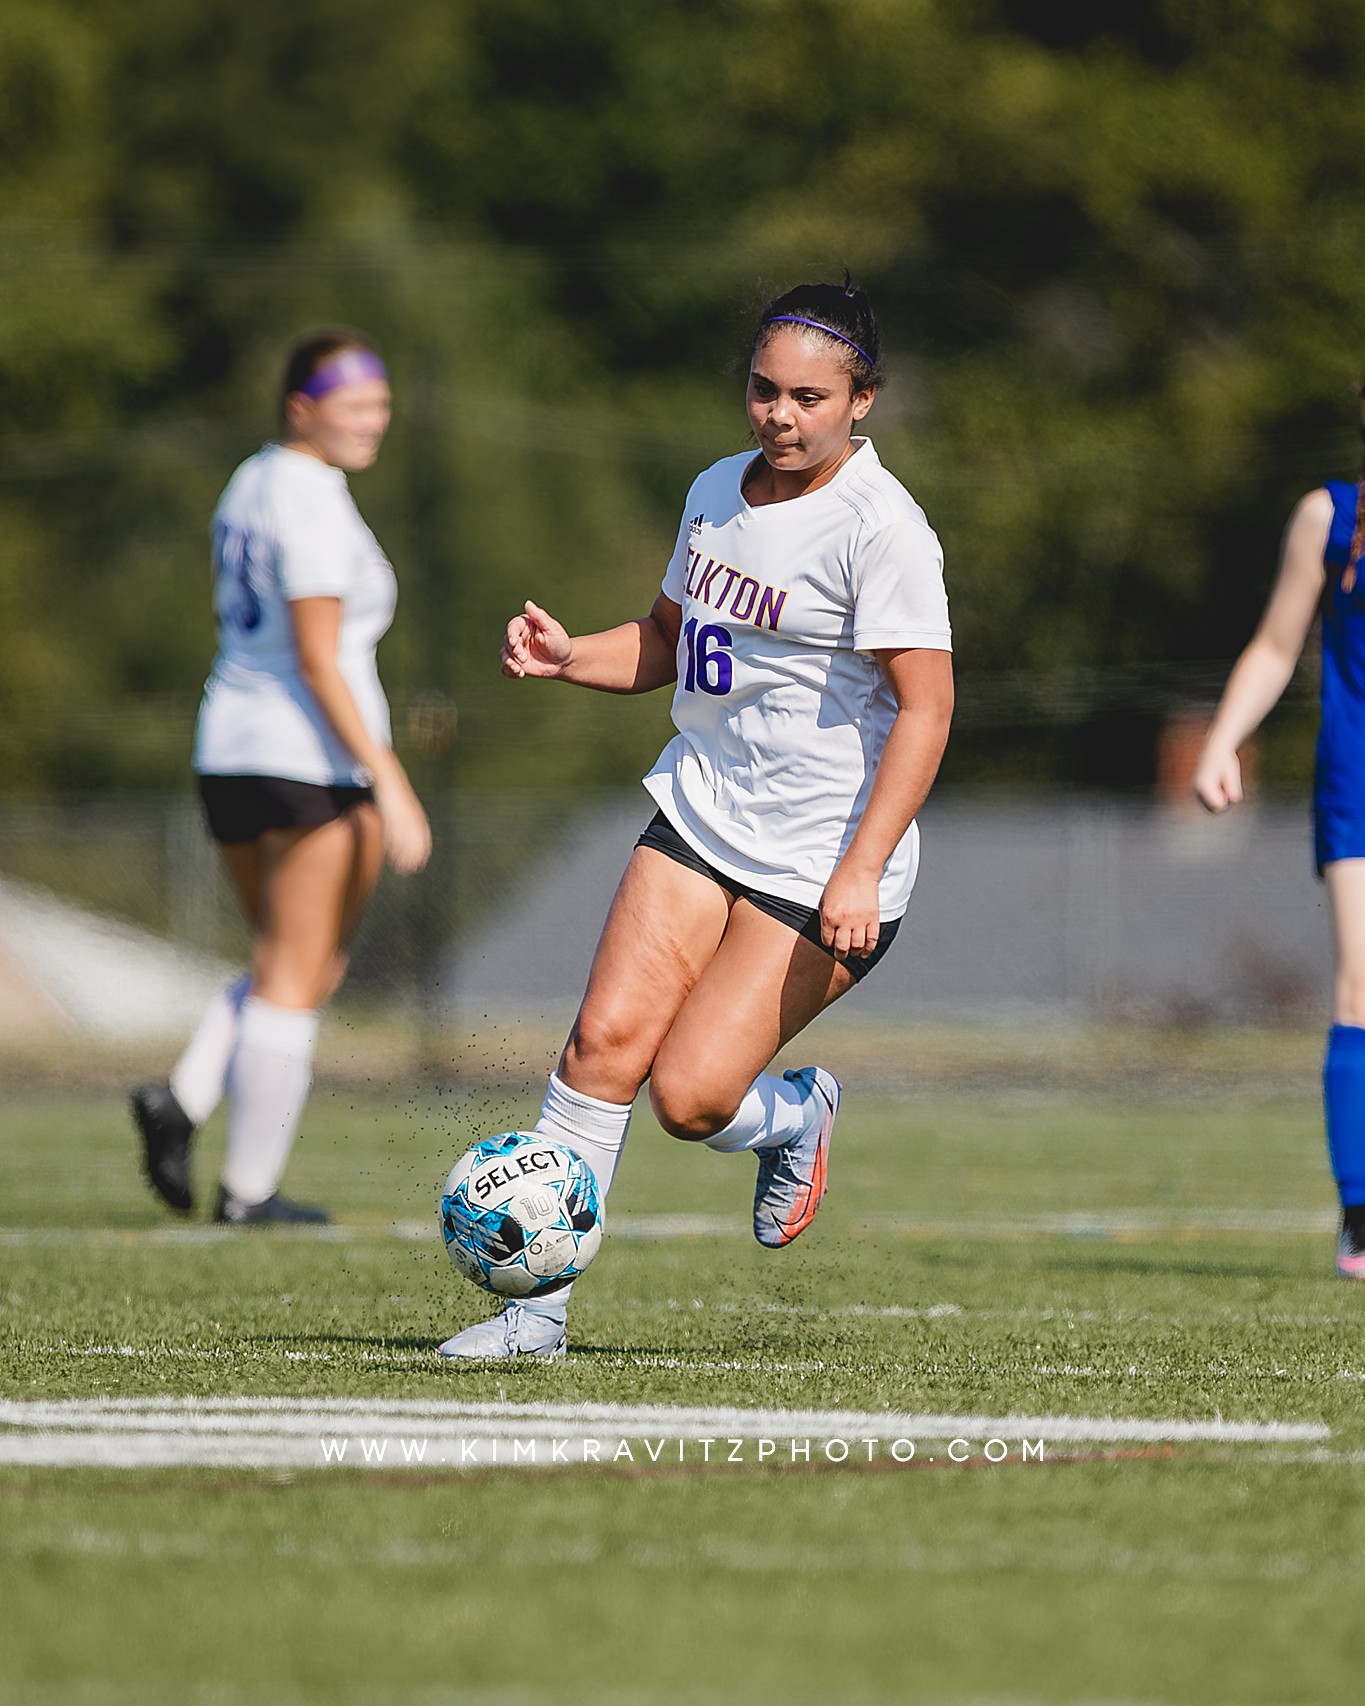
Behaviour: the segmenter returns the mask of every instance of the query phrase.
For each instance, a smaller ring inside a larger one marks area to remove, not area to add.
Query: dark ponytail
[[[825,335],[844,358],[853,392],[870,389],[883,383],[885,376],[881,361],[881,335],[865,292],[854,284],[846,269],[842,286],[825,283],[801,284],[772,300],[764,310],[751,347],[751,356],[765,343],[772,331],[788,323]]]

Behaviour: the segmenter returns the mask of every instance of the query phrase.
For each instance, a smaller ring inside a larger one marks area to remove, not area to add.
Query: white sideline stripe
[[[894,1236],[955,1238],[969,1240],[1056,1236],[1100,1239],[1163,1234],[1190,1236],[1212,1234],[1310,1235],[1334,1231],[1338,1219],[1329,1210],[1209,1209],[1186,1211],[1135,1208],[966,1220],[874,1215],[853,1220],[850,1229]],[[204,1225],[123,1228],[0,1227],[0,1248],[79,1247],[201,1246],[241,1240],[241,1229]],[[609,1221],[609,1237],[626,1240],[747,1239],[752,1235],[744,1215],[674,1214],[666,1215],[618,1214]],[[439,1228],[434,1215],[431,1219],[289,1228],[287,1239],[342,1244],[381,1242],[438,1242]]]
[[[686,1443],[746,1441],[882,1442],[909,1440],[918,1447],[939,1442],[1004,1440],[1022,1453],[1022,1441],[1042,1440],[1048,1449],[1060,1444],[1165,1444],[1182,1443],[1301,1444],[1330,1440],[1330,1428],[1314,1423],[1132,1418],[709,1408],[488,1402],[262,1398],[46,1400],[0,1400],[0,1464],[130,1467],[151,1466],[323,1467],[329,1461],[323,1440],[349,1442],[344,1461],[351,1467],[480,1467],[611,1460],[623,1441],[650,1462],[701,1461],[686,1454]],[[672,1455],[642,1453],[644,1440],[677,1443]],[[361,1441],[384,1441],[395,1450],[367,1455]],[[554,1456],[554,1442],[580,1447],[577,1457]],[[420,1456],[405,1457],[404,1441],[425,1442]],[[583,1442],[597,1442],[598,1455],[584,1458]]]

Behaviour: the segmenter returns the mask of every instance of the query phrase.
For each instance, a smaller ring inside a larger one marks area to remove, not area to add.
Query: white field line
[[[1134,1444],[1319,1444],[1331,1438],[1327,1426],[1311,1423],[1097,1417],[914,1413],[487,1402],[262,1398],[0,1401],[0,1464],[89,1466],[386,1467],[464,1468],[594,1463],[658,1464],[862,1462],[927,1460],[1041,1462],[1056,1446]]]
[[[1316,1235],[1334,1230],[1337,1218],[1328,1210],[1216,1209],[1153,1210],[1135,1208],[1016,1216],[989,1220],[877,1215],[854,1219],[851,1229],[892,1236],[973,1240],[1056,1236],[1101,1239],[1239,1234],[1262,1235]],[[174,1225],[137,1228],[0,1227],[0,1248],[76,1247],[201,1246],[240,1240],[241,1230],[207,1225]],[[620,1214],[610,1219],[609,1236],[625,1240],[660,1241],[750,1237],[744,1216],[695,1214],[653,1215]],[[289,1229],[286,1238],[340,1244],[439,1241],[439,1229],[434,1215],[430,1220],[400,1220]]]

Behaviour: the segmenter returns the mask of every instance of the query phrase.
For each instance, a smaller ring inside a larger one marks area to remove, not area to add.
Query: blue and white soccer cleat
[[[543,1305],[533,1308],[516,1301],[509,1301],[499,1316],[466,1329],[443,1342],[437,1349],[438,1356],[447,1361],[504,1359],[519,1356],[535,1356],[549,1361],[566,1357],[566,1308],[546,1309]]]
[[[757,1151],[758,1167],[753,1216],[754,1235],[761,1244],[775,1249],[791,1242],[811,1223],[827,1188],[827,1166],[829,1145],[842,1087],[830,1072],[818,1066],[786,1071],[785,1079],[803,1088],[806,1105],[806,1127],[800,1137],[785,1145]]]

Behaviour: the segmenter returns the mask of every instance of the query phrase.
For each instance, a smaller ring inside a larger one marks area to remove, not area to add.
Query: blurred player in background
[[[1299,500],[1286,529],[1278,576],[1257,631],[1233,668],[1196,768],[1193,787],[1205,806],[1216,813],[1243,800],[1243,786],[1237,751],[1281,697],[1291,679],[1316,615],[1322,618],[1321,704],[1314,781],[1315,858],[1331,904],[1335,949],[1334,1022],[1328,1035],[1323,1075],[1328,1150],[1343,1210],[1335,1267],[1344,1278],[1365,1279],[1365,585],[1360,566],[1365,537],[1365,485],[1331,480]]]
[[[390,746],[389,711],[376,668],[375,648],[391,622],[397,592],[393,571],[350,496],[346,476],[373,464],[390,421],[390,387],[382,359],[363,337],[339,330],[302,338],[288,357],[281,403],[283,434],[236,469],[213,516],[214,602],[220,644],[199,711],[194,758],[205,815],[253,938],[250,969],[212,1001],[167,1083],[142,1085],[130,1097],[148,1180],[170,1207],[191,1209],[190,1140],[226,1092],[229,1107],[227,1145],[214,1219],[232,1224],[327,1220],[326,1212],[292,1202],[277,1192],[308,1094],[319,1008],[342,982],[349,940],[386,857],[399,873],[420,870],[431,852],[428,820]]]
[[[920,508],[853,429],[870,411],[881,377],[879,332],[864,294],[847,285],[801,285],[768,305],[752,345],[746,407],[758,449],[721,460],[694,482],[660,592],[648,616],[607,631],[576,637],[534,603],[509,624],[501,664],[506,676],[554,678],[612,693],[642,693],[672,683],[675,736],[644,781],[659,809],[637,844],[602,932],[583,1002],[536,1125],[589,1162],[605,1198],[625,1140],[633,1098],[648,1078],[655,1115],[672,1136],[758,1157],[753,1232],[765,1246],[785,1246],[811,1222],[825,1189],[827,1153],[841,1089],[829,1071],[813,1066],[775,1076],[765,1070],[778,1050],[871,970],[891,946],[916,878],[919,836],[914,822],[941,760],[953,707],[950,632],[939,545]],[[568,1292],[508,1304],[501,1316],[458,1333],[439,1348],[447,1359],[565,1354]]]

